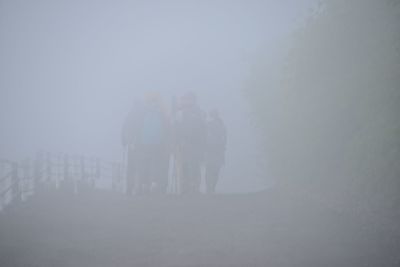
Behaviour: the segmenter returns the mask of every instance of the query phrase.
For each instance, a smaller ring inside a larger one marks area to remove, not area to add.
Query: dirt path
[[[322,208],[314,203],[296,199],[285,199],[277,194],[265,193],[246,195],[180,197],[174,196],[144,197],[128,197],[106,193],[93,193],[84,195],[70,196],[48,195],[34,198],[30,201],[8,210],[0,216],[0,266],[97,266],[298,266],[399,266],[400,258],[397,254],[400,242],[399,236],[377,230],[350,216],[345,216]]]

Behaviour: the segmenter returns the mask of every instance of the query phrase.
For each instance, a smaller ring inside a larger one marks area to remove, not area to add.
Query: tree
[[[265,73],[262,65],[254,72],[246,91],[261,129],[265,134],[265,146],[269,162],[269,171],[274,174],[283,186],[289,185],[306,190],[347,205],[376,211],[399,202],[400,178],[400,33],[400,1],[351,0],[324,1],[301,29],[294,34],[290,50],[287,55],[285,65],[277,82],[273,82]]]

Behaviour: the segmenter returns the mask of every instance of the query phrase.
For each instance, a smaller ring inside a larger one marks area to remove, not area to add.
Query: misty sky
[[[261,53],[278,53],[310,8],[312,0],[256,1],[63,1],[40,0],[36,1],[0,0],[0,156],[6,158],[20,158],[31,155],[38,149],[95,155],[108,159],[120,159],[122,152],[120,141],[121,126],[135,99],[147,90],[158,90],[164,95],[167,106],[172,95],[178,95],[188,90],[196,91],[201,105],[205,110],[218,106],[227,125],[229,136],[226,174],[231,178],[221,180],[221,187],[233,191],[247,190],[260,185],[261,181],[257,180],[257,140],[241,91],[250,69]]]

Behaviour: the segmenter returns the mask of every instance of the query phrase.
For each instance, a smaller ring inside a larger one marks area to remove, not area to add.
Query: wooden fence
[[[4,159],[0,159],[0,210],[12,203],[16,202],[25,201],[32,195],[39,192],[43,189],[52,188],[65,191],[76,194],[86,190],[93,190],[100,187],[101,180],[110,184],[102,187],[118,191],[123,191],[123,165],[118,162],[106,162],[97,157],[89,157],[81,155],[71,155],[63,153],[38,152],[34,159],[26,159],[19,162]]]

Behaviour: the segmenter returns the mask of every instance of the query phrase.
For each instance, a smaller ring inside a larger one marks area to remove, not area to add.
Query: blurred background
[[[400,266],[400,77],[400,0],[394,0],[246,0],[184,1],[0,0],[0,173],[3,195],[12,200],[0,217],[0,266],[133,266],[190,266]],[[228,131],[226,162],[216,192],[241,194],[194,195],[178,197],[174,195],[127,198],[118,186],[108,191],[94,192],[94,181],[102,175],[110,178],[110,188],[122,178],[120,164],[124,159],[121,138],[122,126],[134,104],[149,91],[159,91],[167,108],[171,106],[172,99],[190,91],[196,92],[202,110],[218,109]],[[44,180],[43,187],[37,186],[39,194],[23,202],[25,190],[35,194],[37,183]],[[51,152],[31,160],[38,151]],[[75,182],[73,192],[68,186],[71,176]],[[70,158],[58,153],[87,156]],[[105,176],[101,164],[107,165],[109,171]],[[79,180],[92,183],[78,184]],[[0,199],[0,205],[9,203]]]
[[[228,127],[229,139],[227,161],[224,176],[229,178],[221,180],[220,190],[228,192],[246,192],[264,188],[272,184],[271,180],[265,178],[259,143],[259,134],[255,131],[249,116],[249,106],[242,96],[250,70],[266,51],[272,57],[267,61],[272,65],[277,63],[276,54],[282,54],[291,33],[313,5],[311,0],[260,1],[175,1],[19,1],[1,0],[0,5],[0,132],[0,157],[18,159],[34,154],[39,150],[93,155],[112,160],[122,160],[122,148],[120,144],[120,135],[122,124],[136,99],[149,90],[156,90],[162,94],[166,105],[170,105],[171,98],[190,90],[197,93],[201,107],[206,111],[215,107],[219,109]]]

